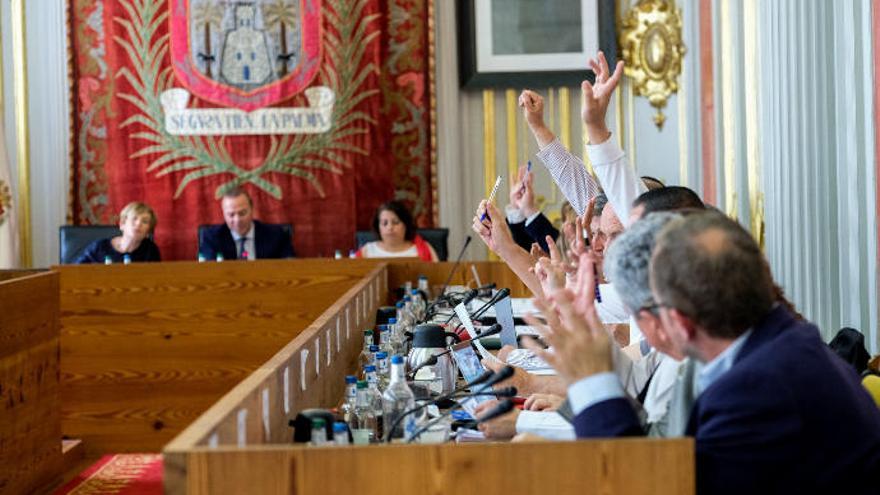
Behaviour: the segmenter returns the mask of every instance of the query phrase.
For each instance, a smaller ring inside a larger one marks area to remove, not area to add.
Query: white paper
[[[521,318],[527,314],[541,315],[536,307],[535,307],[531,298],[511,298],[512,309],[514,318]],[[496,306],[491,306],[482,316],[491,317],[497,317],[496,312]]]
[[[467,310],[463,304],[459,303],[454,309],[456,314],[469,335],[482,358],[492,362],[500,363],[500,361],[483,346],[480,340],[472,340],[477,337],[477,333]]]

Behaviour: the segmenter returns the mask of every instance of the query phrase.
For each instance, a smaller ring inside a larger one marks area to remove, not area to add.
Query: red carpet
[[[103,495],[107,494],[132,495],[158,495],[163,493],[162,477],[163,473],[163,464],[161,454],[118,454],[114,455],[106,455],[65,485],[56,491],[54,495]]]

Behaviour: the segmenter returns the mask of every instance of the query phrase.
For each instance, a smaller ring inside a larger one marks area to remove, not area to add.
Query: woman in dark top
[[[105,263],[108,258],[114,263],[123,263],[127,254],[132,262],[162,261],[159,250],[153,241],[148,238],[155,228],[157,221],[154,211],[147,205],[141,202],[132,202],[125,206],[121,212],[119,225],[122,235],[95,241],[89,245],[81,255],[76,259],[75,263]]]

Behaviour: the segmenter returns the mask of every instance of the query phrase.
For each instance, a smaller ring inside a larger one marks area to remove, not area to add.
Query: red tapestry
[[[138,199],[152,206],[160,219],[154,236],[165,260],[197,258],[197,225],[223,222],[218,200],[230,187],[243,186],[255,200],[255,217],[266,222],[293,224],[295,248],[299,256],[324,256],[353,247],[355,230],[368,230],[376,205],[390,199],[401,199],[411,207],[421,227],[432,226],[434,215],[433,167],[429,28],[433,0],[69,0],[74,120],[71,192],[74,224],[113,224],[122,206]]]

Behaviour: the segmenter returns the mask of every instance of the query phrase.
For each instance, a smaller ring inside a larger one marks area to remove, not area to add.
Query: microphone
[[[467,291],[464,296],[460,303],[466,305],[468,304],[474,299],[478,296],[478,292],[476,289],[472,289],[468,291]]]
[[[505,364],[505,367],[495,373],[489,378],[483,382],[483,387],[480,389],[485,389],[510,378],[514,375],[515,371],[513,367]]]
[[[427,366],[432,366],[438,363],[438,358],[453,352],[453,348],[449,348],[436,354],[433,354],[415,367],[407,373],[407,379],[413,379],[419,370]],[[502,331],[502,326],[496,323],[488,327],[477,336],[469,340],[472,341],[498,334]],[[485,378],[488,379],[491,372],[491,370],[487,370]],[[482,382],[475,382],[470,385],[475,385]]]
[[[446,355],[449,351],[448,350],[440,353],[432,355],[424,361],[420,363],[410,371],[407,375],[407,379],[411,379],[414,378],[418,371],[427,366],[432,366],[438,363],[438,356]]]
[[[509,412],[513,409],[514,405],[513,401],[509,398],[505,398],[475,421],[474,427],[479,424],[503,415]],[[411,443],[421,435],[425,431],[433,425],[451,413],[454,409],[450,409],[431,421],[430,421],[414,432],[412,436],[406,442]],[[507,393],[513,393],[509,396],[515,396],[517,391],[515,387],[509,387],[504,389],[505,397],[508,397]],[[459,396],[462,398],[485,395],[492,395],[499,396],[499,394],[492,394],[476,393]]]
[[[509,412],[513,409],[514,405],[513,401],[509,399],[505,399],[500,401],[497,405],[485,413],[479,418],[477,420],[477,424],[489,421],[495,418],[503,415]]]
[[[438,301],[442,299],[450,282],[464,255],[472,239],[471,235],[467,235],[463,245],[449,274],[441,289],[440,293],[425,313],[430,315],[430,311],[434,308]]]
[[[457,394],[461,393],[464,389],[489,382],[496,373],[491,370],[486,370],[485,372],[473,380],[465,384],[446,394],[406,411],[398,416],[392,424],[390,428],[385,430],[385,435],[384,442],[389,442],[391,433],[398,427],[403,418],[410,414],[415,413],[430,405],[450,398]]]
[[[510,398],[505,398],[494,407],[485,413],[479,420],[475,421],[474,426],[481,422],[493,419],[510,411],[514,406],[513,402]],[[451,408],[433,420],[429,421],[413,433],[406,443],[411,443],[417,439],[423,432],[450,414],[455,408]],[[489,395],[497,396],[497,394],[475,393],[458,396],[457,398],[466,398]],[[513,394],[509,396],[515,396],[517,391],[515,387],[509,387],[502,391]]]
[[[496,283],[493,282],[476,288],[477,292],[481,295],[487,295],[491,294],[491,290],[496,288]]]
[[[477,309],[472,316],[472,319],[476,319],[483,315],[488,309],[499,301],[509,296],[510,292],[510,288],[502,288],[488,301],[484,305]]]

